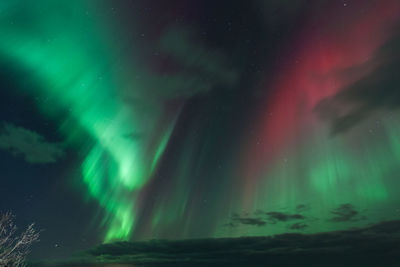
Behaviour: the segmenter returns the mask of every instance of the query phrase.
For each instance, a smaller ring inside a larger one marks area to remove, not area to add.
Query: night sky
[[[122,0],[104,1],[2,0],[0,8],[0,211],[13,211],[21,228],[32,222],[42,231],[40,242],[33,247],[33,258],[58,258],[103,243],[122,240],[179,239],[253,236],[266,236],[290,232],[311,233],[349,229],[400,218],[400,51],[400,2],[396,0],[260,0],[246,1]]]

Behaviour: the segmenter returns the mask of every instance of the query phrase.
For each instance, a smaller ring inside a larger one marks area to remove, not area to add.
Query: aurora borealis
[[[309,233],[347,229],[400,218],[400,94],[398,88],[400,80],[396,72],[400,66],[399,42],[400,4],[397,0],[285,1],[222,2],[204,1],[93,1],[18,1],[4,0],[0,5],[0,74],[1,88],[0,149],[4,172],[0,186],[5,188],[0,199],[0,209],[14,209],[17,216],[49,229],[38,254],[42,255],[56,242],[58,248],[68,247],[68,251],[102,242],[122,240],[176,239],[272,235],[297,231]],[[48,208],[53,202],[62,207],[57,215]],[[22,199],[28,199],[33,207],[23,209]],[[66,230],[62,222],[80,221]],[[17,182],[27,185],[21,190]],[[77,235],[74,241],[66,235]]]

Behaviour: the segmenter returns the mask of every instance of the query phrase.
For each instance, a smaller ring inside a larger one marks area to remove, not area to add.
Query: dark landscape
[[[0,0],[0,267],[54,267],[201,266],[400,267],[400,0],[14,0]]]
[[[169,240],[154,240],[146,242],[120,242],[101,245],[85,252],[66,263],[49,264],[41,263],[29,265],[33,266],[111,266],[212,266],[216,265],[221,266],[361,266],[400,266],[400,221],[391,221],[377,224],[366,228],[306,235],[302,234],[285,234],[268,237],[252,237],[230,238],[186,240],[175,241]]]

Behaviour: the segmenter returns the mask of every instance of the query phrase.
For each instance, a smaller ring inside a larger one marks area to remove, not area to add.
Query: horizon
[[[400,66],[400,2],[396,0],[278,0],[230,1],[90,0],[81,2],[42,0],[13,1],[5,0],[0,5],[0,123],[0,215],[9,212],[15,215],[15,224],[21,232],[33,222],[40,233],[40,242],[33,244],[29,259],[67,259],[75,253],[116,241],[217,239],[222,237],[271,236],[289,233],[315,234],[360,228],[400,219],[400,76],[396,74]]]

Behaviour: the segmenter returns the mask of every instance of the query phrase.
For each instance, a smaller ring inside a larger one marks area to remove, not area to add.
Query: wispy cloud
[[[290,224],[289,229],[294,230],[303,230],[308,227],[308,225],[304,223],[295,223],[291,225]]]
[[[26,162],[34,164],[40,164],[56,162],[56,161],[65,154],[61,143],[55,143],[47,142],[44,137],[37,133],[31,130],[11,124],[5,123],[0,132],[0,149],[7,150],[12,154],[16,156],[22,156]]]
[[[331,211],[331,213],[335,216],[330,219],[330,221],[335,222],[339,222],[356,221],[361,220],[366,218],[365,216],[359,217],[359,212],[355,209],[353,205],[352,205],[348,203],[347,204],[343,204],[336,208]]]
[[[264,226],[268,223],[266,221],[259,217],[251,217],[247,216],[250,214],[244,214],[244,216],[242,216],[236,213],[235,213],[230,217],[231,221],[226,224],[224,224],[224,226],[233,228],[238,226],[241,225],[260,226]]]

